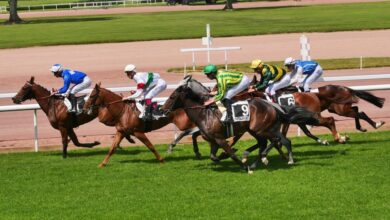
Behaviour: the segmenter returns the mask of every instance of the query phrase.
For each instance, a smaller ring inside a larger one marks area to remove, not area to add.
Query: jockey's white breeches
[[[68,92],[71,94],[75,94],[81,91],[90,87],[92,83],[92,82],[88,76],[85,76],[83,80],[84,81],[79,84],[75,85],[70,88],[69,88]]]
[[[323,73],[323,70],[321,66],[319,65],[317,65],[317,66],[313,73],[309,75],[304,79],[303,83],[304,91],[310,91],[311,84],[319,78],[320,78]]]
[[[276,91],[279,89],[284,88],[290,85],[292,77],[291,78],[291,74],[285,74],[279,81],[272,83],[266,88],[265,92],[271,95],[275,95]]]
[[[152,87],[147,89],[144,94],[145,99],[151,99],[155,97],[160,93],[166,89],[167,88],[167,84],[166,83],[163,79],[159,78],[155,86]]]
[[[225,95],[224,98],[231,99],[236,95],[242,91],[248,88],[251,81],[250,81],[248,77],[244,75],[240,82],[241,83],[239,83],[228,90]]]

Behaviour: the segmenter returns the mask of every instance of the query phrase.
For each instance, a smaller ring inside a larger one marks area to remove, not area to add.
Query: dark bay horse
[[[87,147],[89,148],[99,144],[96,140],[94,143],[80,143],[73,129],[74,128],[89,122],[97,117],[97,111],[90,115],[85,114],[83,113],[76,116],[68,113],[68,110],[62,100],[57,97],[50,95],[50,91],[45,88],[34,82],[34,77],[31,77],[31,79],[25,83],[21,89],[18,92],[12,99],[15,104],[19,104],[24,101],[28,99],[35,99],[38,103],[46,115],[52,127],[60,131],[62,139],[63,151],[63,158],[67,158],[68,136],[76,146],[81,147]]]
[[[195,129],[195,124],[190,121],[182,109],[169,114],[168,117],[163,117],[157,120],[150,122],[146,122],[139,118],[139,112],[134,102],[126,103],[122,101],[122,97],[104,88],[100,87],[100,84],[96,84],[87,101],[84,106],[84,110],[89,112],[93,109],[97,109],[99,112],[99,121],[107,125],[114,124],[117,131],[108,153],[105,158],[99,166],[100,167],[107,165],[110,157],[115,151],[124,137],[127,135],[132,135],[136,137],[147,146],[149,150],[153,153],[158,161],[163,162],[163,159],[146,136],[145,133],[161,128],[170,123],[174,123],[180,130]],[[107,109],[107,111],[100,113],[103,109]]]
[[[184,108],[190,120],[194,122],[202,132],[203,138],[207,140],[211,146],[211,159],[215,158],[215,154],[219,146],[238,164],[242,167],[249,170],[246,164],[242,163],[237,157],[231,147],[231,143],[227,139],[226,130],[226,126],[220,121],[221,113],[217,110],[215,105],[206,107],[203,106],[204,101],[209,97],[206,96],[207,90],[200,83],[190,77],[186,77],[184,81],[170,96],[162,108],[164,110],[168,112],[180,108]],[[249,100],[250,116],[250,121],[246,122],[238,122],[234,123],[234,132],[236,136],[241,137],[246,131],[250,134],[257,140],[258,144],[261,148],[259,157],[264,163],[266,155],[260,154],[266,149],[267,139],[274,141],[280,141],[288,150],[289,165],[294,163],[292,155],[291,143],[280,131],[281,124],[284,122],[295,123],[312,121],[319,122],[314,117],[313,113],[307,111],[301,108],[296,108],[297,111],[291,114],[285,114],[277,110],[274,106],[259,98],[255,98]]]

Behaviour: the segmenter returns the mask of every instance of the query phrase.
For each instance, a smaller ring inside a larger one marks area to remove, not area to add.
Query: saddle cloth
[[[77,103],[76,108],[77,112],[75,113],[79,114],[82,113],[83,109],[83,107],[85,103],[89,97],[85,95],[75,98],[77,99]],[[70,111],[72,107],[71,104],[70,100],[66,97],[64,99],[64,103],[68,110],[68,112]]]
[[[156,110],[153,110],[152,117],[153,115],[153,120],[158,120],[159,118],[166,117],[166,115],[164,115],[160,109],[160,107],[165,103],[163,102],[153,102],[152,104],[153,106],[157,105],[157,111]],[[145,113],[145,108],[142,101],[136,101],[136,106],[139,111],[140,111],[139,118],[143,118]],[[156,114],[156,112],[160,113],[158,114]]]
[[[246,100],[242,101],[238,101],[233,103],[232,106],[232,111],[233,121],[236,122],[249,121],[250,117],[250,113],[249,102]],[[224,106],[221,102],[217,102],[218,109],[219,109],[222,114],[221,121],[225,121],[227,116],[226,108]]]

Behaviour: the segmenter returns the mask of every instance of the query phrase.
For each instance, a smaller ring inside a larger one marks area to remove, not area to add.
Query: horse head
[[[197,80],[193,79],[191,75],[188,76],[187,76],[179,83],[179,87],[170,95],[168,99],[162,107],[162,110],[167,114],[179,108],[183,108],[184,107],[183,102],[185,99],[190,99],[197,102],[202,103],[208,98],[210,90],[204,86],[199,82]]]
[[[95,108],[101,104],[101,101],[99,97],[100,95],[101,88],[101,84],[100,82],[96,84],[95,85],[94,89],[93,89],[88,97],[88,98],[83,107],[83,111],[88,113],[90,116],[92,113],[94,108]]]
[[[15,104],[19,104],[28,99],[30,99],[34,98],[34,94],[33,93],[32,88],[34,84],[34,76],[32,76],[30,80],[26,82],[18,92],[12,99]]]

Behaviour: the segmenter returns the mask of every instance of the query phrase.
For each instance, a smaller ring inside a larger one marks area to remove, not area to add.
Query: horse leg
[[[104,159],[100,164],[99,167],[101,168],[107,165],[111,156],[115,151],[116,147],[117,148],[124,137],[124,136],[121,132],[117,131],[113,141],[111,145],[108,153]]]
[[[279,133],[278,135],[282,144],[282,145],[286,146],[288,153],[288,164],[290,165],[294,164],[293,156],[292,152],[291,141],[283,135]]]
[[[260,138],[256,138],[256,139],[258,143],[257,145],[261,148],[259,149],[259,153],[258,157],[255,159],[254,163],[250,166],[251,169],[255,169],[258,165],[260,159],[261,160],[263,164],[267,166],[268,164],[268,159],[266,158],[266,154],[264,154],[264,153],[267,148],[267,139],[258,137]],[[272,143],[271,144],[272,146]]]
[[[230,146],[233,148],[231,149],[235,152],[237,152],[238,149],[232,147],[233,146],[235,145],[238,140],[242,137],[242,133],[241,135],[234,136],[233,141],[232,139]],[[223,160],[228,158],[231,156],[229,155],[224,151],[218,156],[219,161],[220,160]]]
[[[72,141],[75,145],[75,146],[80,147],[92,148],[93,147],[100,144],[100,142],[96,141],[92,143],[80,143],[78,140],[77,136],[74,131],[73,128],[69,128],[68,130],[68,134]]]
[[[210,159],[215,163],[219,163],[220,161],[220,160],[216,155],[217,152],[219,147],[218,146],[218,145],[214,143],[210,143]]]
[[[128,142],[134,144],[135,144],[135,142],[131,137],[130,135],[126,135],[125,137]]]
[[[139,132],[135,132],[134,135],[135,136],[143,143],[147,146],[150,151],[155,155],[156,159],[160,162],[164,162],[164,160],[159,154],[156,150],[153,145],[149,140],[144,133]]]
[[[373,128],[377,129],[381,127],[385,122],[384,121],[376,122],[374,121],[370,118],[363,112],[359,112],[359,118],[364,120],[368,122]]]
[[[327,117],[325,118],[321,116],[319,116],[319,126],[323,126],[328,128],[332,133],[335,142],[342,143],[342,144],[346,143],[347,138],[346,136],[342,136],[337,132],[335,124],[335,121],[333,117]]]
[[[325,145],[329,145],[329,142],[327,140],[323,140],[313,135],[309,130],[305,124],[298,124],[298,125],[305,134],[306,136],[311,138],[317,142],[318,143]]]
[[[366,132],[368,130],[364,128],[363,129],[360,123],[359,117],[359,113],[358,108],[357,106],[353,106],[352,108],[351,106],[351,109],[354,114],[351,116],[354,117],[355,121],[355,125],[356,129],[362,132]]]
[[[239,159],[238,158],[234,151],[226,141],[225,139],[218,139],[220,140],[216,140],[217,145],[222,147],[226,153],[230,156],[232,160],[236,163],[242,168],[246,170],[248,168],[246,164],[242,163],[243,162]],[[248,171],[249,173],[249,170]]]
[[[198,138],[201,134],[199,130],[197,131],[192,134],[193,150],[197,159],[201,159],[201,154],[200,154],[198,145],[197,140],[197,136]]]
[[[66,128],[59,128],[61,135],[62,139],[63,151],[62,156],[64,159],[67,158],[67,154],[68,140],[68,132]]]
[[[257,142],[256,144],[255,144],[252,146],[248,148],[243,152],[242,157],[242,163],[246,163],[248,159],[249,154],[255,150],[259,148],[259,146]]]
[[[176,145],[184,136],[188,135],[191,131],[189,128],[188,130],[186,130],[180,133],[178,137],[170,144],[167,150],[167,153],[170,154],[172,153],[173,149]]]

